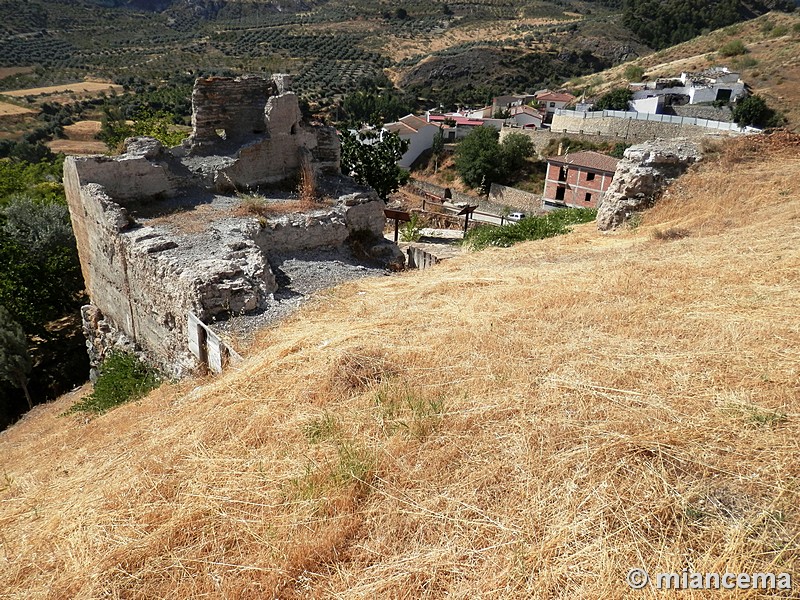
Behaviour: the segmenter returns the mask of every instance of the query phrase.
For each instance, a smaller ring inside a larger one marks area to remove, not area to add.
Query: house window
[[[592,194],[590,193],[586,193],[585,196],[584,201],[588,203],[591,202],[592,198]]]
[[[559,186],[556,190],[555,199],[557,201],[564,201],[566,189],[567,188]]]
[[[549,105],[551,108],[556,106],[555,102],[550,102]]]
[[[567,168],[565,167],[561,167],[559,171],[559,176],[558,180],[561,181],[566,181],[567,179]]]
[[[595,178],[595,173],[588,172],[586,176],[586,181],[593,181]]]

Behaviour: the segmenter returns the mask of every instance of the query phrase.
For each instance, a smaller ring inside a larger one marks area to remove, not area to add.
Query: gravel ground
[[[279,288],[273,295],[273,300],[262,312],[236,317],[213,324],[213,328],[228,334],[240,342],[245,344],[252,340],[257,331],[290,315],[302,305],[314,292],[333,287],[345,281],[372,276],[386,276],[390,274],[385,268],[368,265],[356,258],[346,249],[317,249],[307,251],[295,252],[290,255],[270,255],[270,264],[275,274]]]

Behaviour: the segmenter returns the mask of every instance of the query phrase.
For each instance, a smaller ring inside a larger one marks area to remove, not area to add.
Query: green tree
[[[480,126],[473,129],[458,145],[455,155],[455,167],[465,184],[473,188],[481,187],[485,193],[491,183],[500,181],[505,175],[505,167],[503,151],[499,143],[499,133],[495,128],[487,126]]]
[[[101,131],[98,137],[110,147],[116,149],[120,149],[126,138],[142,136],[155,138],[168,147],[173,147],[178,145],[187,137],[188,133],[184,131],[175,129],[173,116],[163,111],[152,112],[148,109],[141,110],[136,114],[133,124],[128,123],[120,109],[116,108],[107,108],[103,117]]]
[[[733,119],[740,127],[751,126],[761,128],[772,127],[776,127],[780,125],[783,117],[777,112],[768,106],[764,98],[758,95],[753,95],[737,102],[733,112]]]
[[[81,300],[81,293],[84,286],[75,242],[69,223],[69,216],[66,206],[33,200],[26,197],[15,197],[0,212],[0,301],[22,325],[26,332],[45,335],[45,324],[77,308]]]
[[[389,132],[371,130],[358,133],[344,131],[340,134],[342,143],[341,156],[342,172],[351,176],[358,182],[372,187],[384,201],[408,181],[409,173],[396,164],[407,150],[408,141],[400,139],[398,135]]]
[[[534,149],[533,143],[530,137],[521,133],[511,133],[504,138],[501,144],[502,155],[505,162],[505,169],[506,173],[510,173],[519,170],[533,153]]]
[[[603,95],[595,104],[595,110],[609,110],[628,111],[628,102],[632,99],[633,95],[631,90],[627,88],[617,88]]]
[[[370,91],[358,91],[347,95],[344,99],[342,105],[348,117],[347,122],[356,127],[364,123],[379,125],[396,120],[402,116],[410,113],[410,105],[398,95],[391,93],[378,93]]]
[[[431,151],[435,162],[434,173],[438,172],[438,165],[444,154],[445,144],[443,132],[442,128],[438,128],[432,141]]]
[[[30,410],[34,407],[27,385],[28,377],[33,366],[28,350],[27,338],[20,324],[13,320],[10,313],[0,304],[0,379],[8,381],[13,385],[23,390]]]

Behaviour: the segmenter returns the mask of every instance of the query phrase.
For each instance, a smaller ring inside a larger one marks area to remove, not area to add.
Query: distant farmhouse
[[[592,151],[582,151],[571,154],[547,158],[547,171],[543,197],[543,207],[597,207],[601,202],[603,195],[610,185],[617,166],[618,160],[612,157]]]
[[[630,107],[637,112],[656,114],[668,114],[667,109],[688,105],[735,102],[749,95],[745,84],[741,79],[739,73],[730,71],[725,67],[717,67],[695,74],[684,72],[677,78],[659,78],[654,81],[631,84],[630,89],[634,92]]]

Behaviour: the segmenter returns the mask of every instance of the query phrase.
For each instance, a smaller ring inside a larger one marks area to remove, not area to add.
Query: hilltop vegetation
[[[76,397],[37,409],[0,437],[0,502],[5,560],[0,563],[0,585],[8,598],[44,597],[54,589],[65,597],[396,598],[639,598],[623,581],[628,569],[796,573],[800,551],[800,476],[795,444],[800,434],[798,263],[800,259],[800,141],[741,139],[682,178],[636,228],[602,236],[589,224],[558,238],[464,255],[425,271],[351,283],[323,295],[284,324],[264,332],[241,367],[220,377],[164,386],[143,399],[92,419],[59,416]],[[720,594],[684,592],[691,599]]]

